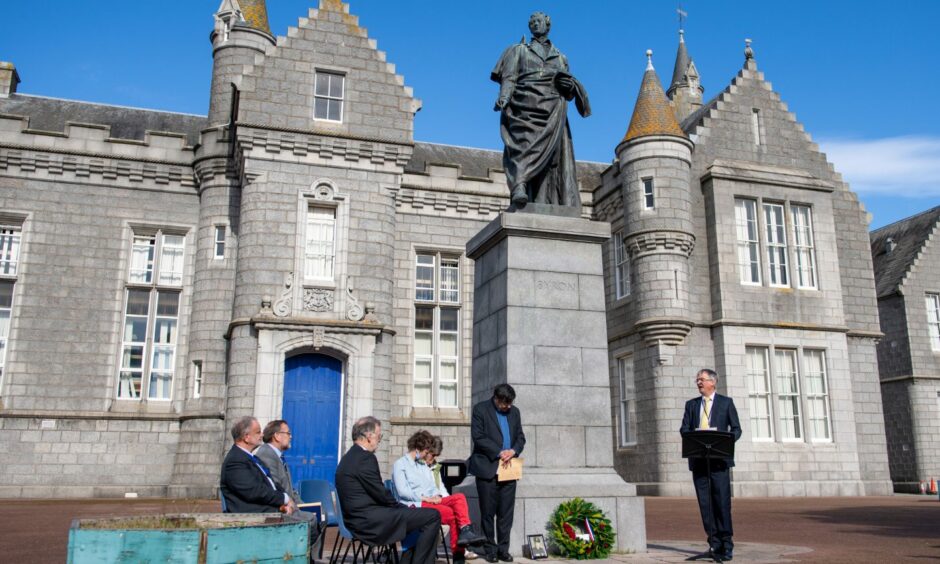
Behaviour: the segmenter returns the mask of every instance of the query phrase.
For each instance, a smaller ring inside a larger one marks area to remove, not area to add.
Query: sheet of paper
[[[507,466],[500,462],[498,467],[497,478],[499,482],[508,481],[520,480],[522,476],[522,471],[524,460],[520,458],[512,458]]]

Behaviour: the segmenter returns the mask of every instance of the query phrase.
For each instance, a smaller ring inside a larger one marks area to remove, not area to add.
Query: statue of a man
[[[524,41],[505,49],[491,75],[492,80],[500,83],[499,96],[494,109],[501,112],[501,135],[505,145],[503,163],[511,193],[511,202],[519,209],[529,202],[580,207],[573,146],[567,120],[567,102],[574,99],[579,112],[584,118],[590,115],[589,101],[583,86],[569,73],[567,59],[547,38],[552,23],[548,15],[535,11],[528,20],[532,38],[528,45]]]

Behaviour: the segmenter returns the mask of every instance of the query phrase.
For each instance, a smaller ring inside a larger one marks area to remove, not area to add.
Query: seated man
[[[410,437],[407,444],[409,451],[393,465],[393,483],[400,500],[409,505],[434,509],[440,513],[442,522],[450,527],[450,544],[455,561],[476,558],[475,553],[464,550],[465,546],[482,543],[485,539],[473,529],[465,496],[459,493],[450,496],[443,484],[438,484],[432,469],[443,446],[442,440],[426,431],[418,431]]]
[[[271,477],[269,469],[250,452],[261,444],[262,432],[258,420],[253,417],[245,416],[236,420],[231,429],[234,444],[224,460],[221,471],[220,488],[226,513],[252,513],[279,512],[291,515],[296,509],[288,493],[278,486]]]
[[[403,561],[419,564],[433,564],[435,560],[435,545],[441,521],[439,512],[429,509],[412,509],[398,503],[384,487],[377,459],[374,454],[381,440],[381,424],[376,418],[369,416],[357,420],[352,429],[353,445],[340,461],[336,471],[335,481],[345,525],[359,540],[371,545],[382,545],[395,543],[403,539],[410,532],[419,530],[416,545],[403,556]]]

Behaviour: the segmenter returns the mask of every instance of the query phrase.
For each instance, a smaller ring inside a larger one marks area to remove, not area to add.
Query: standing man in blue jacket
[[[469,461],[469,471],[475,478],[482,520],[482,528],[486,541],[484,547],[486,561],[492,563],[499,561],[510,562],[514,559],[509,552],[509,542],[513,519],[516,485],[515,481],[498,482],[497,473],[500,464],[508,464],[510,460],[520,455],[526,442],[521,423],[520,410],[513,405],[516,395],[514,389],[508,384],[501,384],[495,387],[492,398],[476,404],[472,411],[471,428],[472,452]]]
[[[711,460],[711,473],[704,458],[690,458],[688,462],[692,473],[703,524],[708,540],[711,555],[720,561],[732,560],[733,555],[730,468],[734,466],[733,458]],[[742,432],[737,412],[732,398],[715,393],[718,377],[715,371],[703,368],[696,375],[696,383],[700,396],[686,401],[680,434],[700,430],[714,430],[734,433],[735,442],[740,438]],[[708,499],[709,479],[711,483],[711,504]]]

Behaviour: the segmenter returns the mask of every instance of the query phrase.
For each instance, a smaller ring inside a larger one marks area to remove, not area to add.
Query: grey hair
[[[718,375],[714,370],[704,368],[699,370],[696,374],[696,376],[700,376],[700,375],[704,374],[708,379],[717,383],[718,379]]]
[[[236,420],[232,426],[231,433],[233,441],[237,441],[244,437],[257,419],[251,416],[243,416]]]
[[[376,428],[381,426],[381,422],[376,418],[372,416],[366,416],[357,420],[352,427],[352,439],[354,442],[358,440],[367,438],[367,435],[376,431]]]

